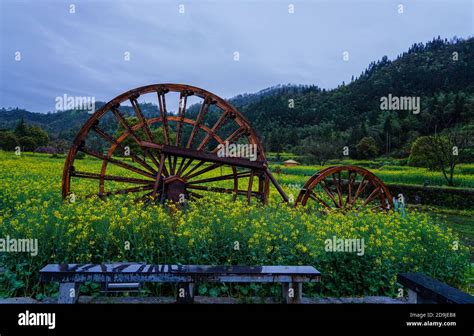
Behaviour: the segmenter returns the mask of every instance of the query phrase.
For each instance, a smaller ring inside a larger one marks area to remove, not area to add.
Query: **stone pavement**
[[[124,304],[172,304],[176,302],[176,298],[172,297],[151,297],[129,296],[102,296],[98,297],[86,296],[80,296],[78,300],[78,304],[101,304],[105,303]],[[309,298],[305,297],[301,300],[303,304],[402,304],[407,303],[406,300],[398,299],[382,296],[365,296],[367,297],[319,298]],[[274,298],[262,298],[258,297],[240,298],[218,297],[219,298],[204,296],[195,296],[195,304],[234,304],[249,303],[258,304],[262,303],[266,304],[281,303]],[[56,299],[52,298],[46,298],[41,301],[30,298],[18,297],[20,298],[14,298],[0,299],[0,304],[41,304],[56,303]]]

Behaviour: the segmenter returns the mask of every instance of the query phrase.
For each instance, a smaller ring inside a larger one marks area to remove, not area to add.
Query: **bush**
[[[53,154],[57,154],[58,152],[56,148],[49,146],[43,146],[41,147],[37,147],[34,152],[39,153]]]

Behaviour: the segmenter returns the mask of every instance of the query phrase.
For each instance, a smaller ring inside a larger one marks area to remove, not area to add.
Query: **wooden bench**
[[[421,273],[403,273],[397,275],[397,282],[408,289],[408,303],[439,303],[474,304],[474,297],[437,280],[431,278]]]
[[[40,281],[47,282],[60,282],[60,287],[58,303],[75,303],[79,295],[79,287],[81,283],[87,282],[102,283],[108,287],[112,284],[123,284],[134,285],[149,282],[178,283],[177,302],[182,303],[192,303],[194,296],[194,284],[200,282],[264,283],[282,283],[282,294],[286,303],[300,303],[302,296],[302,283],[319,282],[321,273],[311,266],[223,266],[189,265],[157,265],[138,263],[115,263],[113,264],[49,264],[40,270]]]

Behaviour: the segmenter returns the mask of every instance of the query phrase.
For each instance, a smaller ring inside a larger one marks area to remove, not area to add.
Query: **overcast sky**
[[[18,107],[39,112],[54,111],[56,96],[93,96],[96,100],[107,101],[129,89],[147,84],[172,82],[199,86],[225,98],[246,92],[251,93],[280,83],[315,84],[324,88],[331,88],[358,75],[373,61],[385,55],[392,59],[416,42],[425,42],[439,35],[444,38],[473,36],[473,0],[347,1],[180,1],[130,1],[38,0],[34,1],[0,0],[0,17],[1,83],[0,107]],[[294,14],[289,14],[289,4],[294,4]],[[70,3],[75,4],[75,13],[70,13]],[[347,50],[350,60],[344,61],[343,54]],[[239,61],[234,60],[235,52],[239,52]],[[21,55],[21,61],[15,60],[18,51]],[[403,13],[399,13],[399,4],[403,4]]]

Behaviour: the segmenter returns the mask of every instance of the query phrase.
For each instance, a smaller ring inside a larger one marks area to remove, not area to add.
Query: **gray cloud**
[[[36,2],[1,0],[1,46],[0,107],[19,106],[30,110],[44,112],[54,109],[55,97],[65,94],[95,96],[97,100],[109,100],[125,90],[150,83],[169,82],[186,83],[203,87],[223,97],[230,97],[239,93],[252,92],[280,83],[315,84],[325,88],[331,88],[360,74],[369,63],[386,55],[392,59],[416,42],[425,42],[438,35],[448,38],[455,36],[467,37],[472,35],[472,2],[468,0],[408,1],[375,0],[371,1],[206,1],[72,1],[76,6],[76,14],[69,14],[69,1],[42,0]],[[23,61],[15,62],[14,57],[16,50],[21,52]],[[288,14],[288,3],[295,4],[295,14]],[[404,14],[397,14],[398,3],[404,3]],[[342,60],[344,50],[351,54],[348,63]],[[177,8],[181,2],[185,5],[185,14],[180,14]],[[235,62],[232,56],[235,51],[240,52],[240,62]],[[130,62],[124,61],[124,52],[130,52]]]

